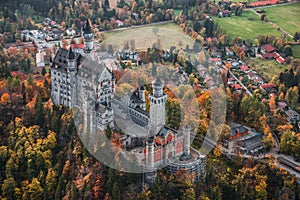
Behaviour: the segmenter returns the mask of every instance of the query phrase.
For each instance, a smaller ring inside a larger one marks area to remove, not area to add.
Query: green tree
[[[283,52],[285,55],[286,56],[292,56],[293,54],[293,53],[292,49],[290,45],[286,45],[283,50]]]
[[[286,94],[285,99],[293,109],[297,107],[298,103],[299,95],[297,86],[293,87],[292,87],[288,89]]]
[[[35,114],[35,123],[40,126],[42,127],[44,123],[43,105],[39,96],[37,96],[35,102],[34,106]]]
[[[292,147],[294,146],[294,142],[296,138],[295,137],[295,132],[291,131],[287,131],[283,133],[281,137],[280,143],[280,147],[281,151],[289,154],[292,153]]]
[[[34,81],[32,76],[30,73],[27,78],[27,80],[26,80],[28,85],[33,85],[33,81]]]
[[[247,124],[256,127],[254,128],[259,128],[260,126],[260,117],[264,115],[265,113],[265,106],[261,101],[257,94],[252,95],[254,96],[246,95],[242,98],[242,100],[240,106],[240,110],[241,116]]]
[[[121,198],[120,193],[120,189],[117,182],[116,181],[113,185],[112,192],[112,200],[120,200]]]
[[[110,139],[112,135],[112,131],[109,125],[107,125],[107,127],[105,131],[107,131],[105,133],[107,138]]]
[[[300,39],[300,35],[299,32],[295,32],[294,36],[294,40],[297,41]]]
[[[44,66],[42,69],[42,72],[41,72],[43,76],[46,74],[46,70]]]

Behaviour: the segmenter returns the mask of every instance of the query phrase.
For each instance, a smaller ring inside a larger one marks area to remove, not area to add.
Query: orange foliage
[[[2,93],[1,100],[2,101],[0,101],[2,105],[5,105],[11,102],[10,95],[11,94],[5,93],[3,95]]]
[[[210,97],[210,91],[208,91],[204,92],[199,98],[198,96],[198,101],[200,106],[204,107],[207,101]]]

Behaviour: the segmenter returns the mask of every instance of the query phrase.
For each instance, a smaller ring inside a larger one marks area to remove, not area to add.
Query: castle
[[[115,121],[130,120],[134,125],[129,127],[130,131],[125,133],[121,138],[122,145],[123,149],[128,150],[139,148],[144,152],[144,158],[140,161],[143,166],[150,168],[156,168],[166,165],[169,171],[174,173],[181,169],[194,173],[196,180],[205,175],[206,167],[206,157],[190,146],[191,131],[191,127],[186,125],[178,131],[166,126],[166,111],[165,106],[168,98],[164,91],[164,82],[158,78],[152,82],[153,92],[147,96],[150,103],[150,111],[146,110],[146,91],[143,85],[131,94],[126,93],[121,96],[115,95],[115,82],[112,70],[103,60],[103,56],[97,55],[94,49],[93,34],[88,20],[81,31],[84,39],[84,46],[83,53],[76,52],[71,48],[67,49],[59,48],[56,54],[51,67],[52,88],[51,93],[52,100],[54,104],[66,106],[72,108],[77,107],[83,110],[83,131],[87,131],[91,132],[92,137],[97,137],[93,134],[96,128],[103,131],[109,126],[112,128],[123,128]],[[153,176],[149,175],[148,179],[153,183]],[[139,128],[139,131],[134,132],[134,127]]]

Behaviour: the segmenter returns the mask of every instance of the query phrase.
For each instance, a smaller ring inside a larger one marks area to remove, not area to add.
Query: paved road
[[[248,95],[249,94],[251,97],[253,95],[243,83],[230,71],[232,70],[229,70],[229,72],[234,79],[244,88]]]

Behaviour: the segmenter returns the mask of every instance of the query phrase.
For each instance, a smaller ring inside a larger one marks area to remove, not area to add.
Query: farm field
[[[240,37],[243,39],[251,39],[253,40],[257,35],[261,34],[279,36],[281,35],[281,32],[269,24],[260,20],[260,16],[255,14],[252,10],[247,10],[242,13],[242,16],[239,16],[231,15],[231,17],[217,18],[219,17],[212,17],[219,25],[222,28],[224,28],[228,35],[230,40],[232,41],[235,37]],[[254,20],[248,20],[251,16]]]
[[[285,64],[280,64],[274,60],[263,60],[259,58],[253,59],[248,58],[246,61],[246,62],[251,68],[255,70],[263,77],[268,81],[270,81],[275,75],[277,76],[282,72],[284,71],[289,67]]]
[[[300,7],[300,3],[296,3],[298,4],[293,4],[276,6],[264,8],[262,9],[266,11],[266,14],[269,20],[277,25],[292,35],[294,35],[295,32],[300,31],[300,25],[299,21],[300,17],[300,11],[299,13]],[[256,10],[258,9],[253,9]]]

